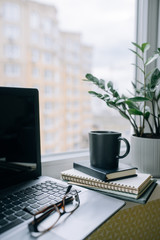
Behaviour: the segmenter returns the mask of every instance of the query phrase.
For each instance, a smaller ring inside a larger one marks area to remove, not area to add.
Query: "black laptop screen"
[[[40,145],[39,122],[39,115],[38,92],[36,89],[14,88],[0,87],[0,189],[29,179],[33,179],[41,174],[40,157]]]

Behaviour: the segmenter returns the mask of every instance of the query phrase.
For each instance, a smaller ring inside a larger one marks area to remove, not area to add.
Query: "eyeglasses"
[[[62,201],[59,202],[46,207],[40,210],[34,214],[28,209],[27,208],[27,207],[23,209],[25,211],[29,213],[34,216],[34,220],[28,225],[30,231],[33,236],[37,236],[46,232],[52,229],[58,221],[62,215],[63,215],[66,213],[72,213],[79,207],[80,203],[80,201],[78,193],[75,189],[71,191],[72,185],[69,185],[62,200]]]

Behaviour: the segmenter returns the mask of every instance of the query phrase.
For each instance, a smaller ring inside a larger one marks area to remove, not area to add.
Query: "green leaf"
[[[131,43],[138,48],[142,51],[142,50],[141,46],[134,42]]]
[[[160,72],[158,68],[156,68],[151,77],[151,88],[155,88],[157,85],[159,81],[160,77]]]
[[[91,74],[87,73],[89,74],[86,74],[86,79],[87,77],[88,81],[90,81],[97,85],[99,84],[99,80]]]
[[[150,48],[150,44],[148,43],[144,43],[141,45],[142,51],[143,53],[149,49]]]
[[[144,115],[144,117],[147,121],[148,120],[150,116],[150,112],[146,112]]]
[[[113,83],[114,82],[110,81],[107,83],[107,87],[111,90],[113,90]]]
[[[135,102],[140,102],[149,101],[150,99],[143,97],[136,97],[132,98],[128,98],[128,100]]]
[[[104,90],[105,88],[105,81],[102,79],[100,79],[99,83],[99,87]]]
[[[134,89],[138,88],[137,87],[135,83],[133,82],[131,82],[133,86]]]
[[[122,118],[123,117],[129,120],[131,119],[126,115],[126,114],[121,111],[118,112],[121,114]]]
[[[103,96],[105,100],[105,98],[110,98],[108,94],[104,94]]]
[[[111,108],[115,108],[116,106],[115,102],[109,101],[107,101],[106,104]]]
[[[144,114],[140,111],[136,109],[129,109],[128,112],[132,115],[142,115]]]
[[[125,99],[118,99],[120,100],[116,101],[116,104],[121,104],[125,102]]]
[[[135,51],[131,49],[128,49],[131,51],[135,54],[142,60],[143,60],[143,57]]]
[[[132,109],[133,108],[138,110],[138,106],[135,105],[135,103],[129,100],[125,101],[125,103],[126,103],[128,107]]]
[[[115,90],[113,90],[113,97],[114,97],[118,98],[119,96],[118,92]]]
[[[135,67],[138,68],[144,75],[144,70],[136,64],[134,64],[132,63],[133,66],[137,66]]]
[[[97,97],[97,96],[100,94],[95,92],[95,91],[88,91],[88,93]]]
[[[157,53],[159,53],[160,55],[160,48],[157,48]]]
[[[145,63],[146,66],[153,62],[154,61],[159,57],[159,54],[155,54],[155,55],[149,58],[148,59]]]

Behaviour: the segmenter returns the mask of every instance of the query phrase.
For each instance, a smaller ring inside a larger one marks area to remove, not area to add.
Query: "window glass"
[[[19,21],[20,19],[20,4],[17,4],[17,2],[7,1],[2,5],[2,8],[4,20],[13,21]]]
[[[4,26],[4,34],[6,38],[13,39],[18,39],[20,35],[20,30],[18,26],[10,25],[8,25],[8,24]]]
[[[32,29],[40,27],[40,18],[38,13],[36,12],[31,12],[30,17],[30,24],[31,28],[34,28]]]
[[[136,0],[71,0],[4,0],[0,2],[0,10],[2,17],[2,26],[0,30],[1,37],[0,42],[0,59],[1,63],[0,74],[0,85],[10,86],[37,87],[40,93],[41,148],[42,154],[69,151],[75,150],[83,148],[88,148],[88,132],[93,129],[120,131],[127,139],[130,133],[130,124],[112,109],[108,108],[104,103],[88,94],[88,90],[95,90],[91,85],[83,81],[86,73],[91,73],[97,77],[109,81],[113,81],[115,87],[126,94],[131,90],[131,81],[134,81],[134,67],[130,64],[134,62],[134,56],[129,50],[132,41],[135,41],[135,16]]]
[[[12,44],[8,44],[4,46],[4,55],[5,57],[10,58],[16,59],[20,57],[20,47],[16,45]]]
[[[19,77],[21,73],[21,70],[19,65],[17,64],[8,63],[4,65],[4,71],[6,76],[9,77]]]

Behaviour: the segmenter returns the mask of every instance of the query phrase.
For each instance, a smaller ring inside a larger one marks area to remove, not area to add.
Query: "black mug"
[[[121,137],[121,133],[117,132],[109,131],[93,131],[89,132],[89,140],[90,160],[90,164],[94,167],[100,168],[108,170],[114,169],[118,168],[119,159],[125,157],[129,154],[130,150],[130,145],[127,139]],[[118,155],[120,154],[120,146],[121,141],[124,141],[126,145],[126,151],[122,156]]]

